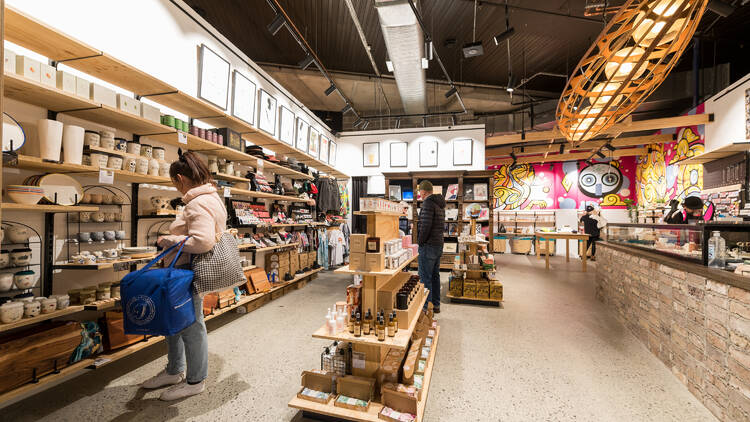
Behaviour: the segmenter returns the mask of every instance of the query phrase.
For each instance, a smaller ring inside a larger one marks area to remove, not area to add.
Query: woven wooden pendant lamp
[[[558,103],[556,115],[558,127],[564,137],[575,144],[591,139],[626,117],[638,107],[664,80],[675,65],[691,39],[705,10],[708,0],[630,0],[621,7],[586,53],[569,79],[566,87]]]

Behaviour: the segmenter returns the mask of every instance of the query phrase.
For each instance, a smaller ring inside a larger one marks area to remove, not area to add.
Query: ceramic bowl
[[[105,222],[115,222],[116,220],[117,213],[113,212],[108,212],[106,213],[105,214],[105,219],[104,217]]]
[[[43,196],[44,190],[41,188],[36,186],[16,185],[9,185],[6,189],[8,197],[15,202],[20,204],[33,205],[38,203]]]
[[[80,212],[79,215],[79,221],[83,223],[86,223],[90,221],[92,212],[86,211],[88,212]]]
[[[106,230],[108,231],[104,231],[103,234],[105,240],[112,241],[116,239],[116,235],[115,231],[111,230]]]
[[[23,303],[23,313],[24,317],[28,317],[29,318],[38,316],[41,312],[42,306],[39,301],[31,301]]]
[[[50,296],[50,299],[55,299],[57,304],[57,309],[59,310],[66,309],[70,304],[70,296],[66,294],[62,294],[60,295],[56,295]]]
[[[91,234],[88,232],[79,232],[78,235],[78,240],[81,242],[89,242],[91,239]]]
[[[24,304],[19,302],[8,302],[0,306],[0,321],[4,323],[11,323],[19,320],[23,317],[24,311]]]
[[[14,283],[17,289],[23,290],[33,288],[36,282],[35,274],[33,270],[25,270],[14,273]]]
[[[126,234],[125,230],[117,230],[115,233],[115,239],[118,240],[123,240],[126,238]]]
[[[112,201],[113,204],[121,205],[125,203],[125,198],[119,195],[114,195]]]
[[[12,243],[24,243],[28,242],[31,233],[29,229],[23,226],[17,226],[7,226],[5,229],[5,235],[7,236],[7,240]]]
[[[14,274],[11,272],[2,272],[4,273],[0,273],[0,292],[6,292],[10,290],[13,286]]]
[[[96,241],[100,241],[104,240],[104,233],[100,231],[98,232],[91,232],[91,236],[92,240]]]
[[[54,312],[57,308],[57,300],[54,298],[50,298],[46,299],[41,300],[41,313],[46,314]]]
[[[91,218],[92,221],[100,223],[105,221],[105,213],[100,211],[97,211],[92,213]]]
[[[0,253],[0,268],[5,268],[9,266],[10,264],[10,252],[7,250],[3,249]]]
[[[97,193],[91,193],[89,199],[91,204],[101,204],[102,202],[102,195]]]
[[[19,267],[28,265],[31,261],[32,256],[32,252],[30,248],[19,248],[13,249],[10,253],[10,262],[12,266]]]
[[[113,202],[113,195],[108,193],[104,193],[106,194],[102,194],[102,204],[104,204],[111,205]]]

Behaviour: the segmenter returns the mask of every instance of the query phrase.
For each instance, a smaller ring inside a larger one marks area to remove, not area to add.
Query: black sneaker
[[[439,314],[440,312],[440,308],[438,307],[434,307],[433,309],[433,313],[435,314]]]

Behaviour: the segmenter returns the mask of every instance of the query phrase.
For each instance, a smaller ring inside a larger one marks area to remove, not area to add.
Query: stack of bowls
[[[33,205],[38,203],[44,195],[44,190],[42,187],[29,185],[9,185],[6,189],[7,195],[15,202],[20,204]]]

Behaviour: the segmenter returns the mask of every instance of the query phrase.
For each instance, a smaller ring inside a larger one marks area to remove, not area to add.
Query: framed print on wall
[[[258,128],[273,136],[275,136],[277,105],[276,99],[274,98],[264,90],[260,89],[259,111]]]
[[[373,142],[371,143],[363,143],[363,167],[379,167],[379,150],[380,142]]]
[[[321,135],[320,140],[320,160],[325,163],[327,163],[329,159],[329,139],[325,136]]]
[[[295,141],[295,116],[293,112],[289,109],[284,106],[280,106],[280,111],[279,138],[281,141],[293,146]]]
[[[408,143],[404,142],[391,142],[390,145],[390,167],[407,167],[408,163]]]
[[[201,44],[199,52],[199,75],[198,97],[203,99],[220,108],[225,111],[227,107],[230,77],[230,63],[204,44]]]
[[[309,131],[310,135],[309,134],[308,153],[315,158],[318,158],[319,152],[320,133],[315,129],[311,127]]]
[[[419,167],[437,167],[438,163],[438,144],[436,139],[432,141],[423,141],[419,143]]]
[[[307,152],[308,136],[309,125],[298,116],[296,126],[296,143],[295,147],[300,151]]]
[[[473,141],[470,139],[454,139],[453,142],[453,165],[455,166],[472,165],[473,147]]]
[[[232,106],[232,115],[244,121],[249,124],[254,124],[256,85],[249,79],[237,70],[233,70],[233,77]]]
[[[332,166],[336,166],[336,160],[337,146],[335,141],[334,140],[330,140],[329,151],[329,159],[328,164]]]

